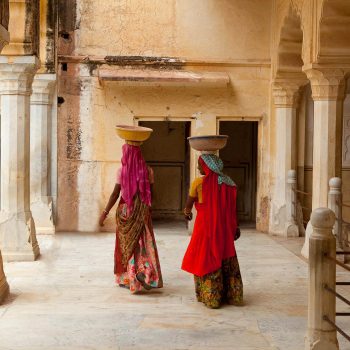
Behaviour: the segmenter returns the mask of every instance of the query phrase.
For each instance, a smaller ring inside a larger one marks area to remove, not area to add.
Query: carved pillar
[[[328,206],[328,186],[329,180],[333,177],[337,177],[341,178],[342,160],[342,111],[345,87],[344,72],[339,69],[309,69],[306,73],[311,83],[312,95],[314,102],[314,126],[313,149],[313,175],[312,198],[312,209]],[[309,246],[309,239],[312,229],[310,222],[306,228],[305,242],[302,251],[304,257],[308,258]]]
[[[31,209],[35,224],[37,233],[51,234],[55,233],[52,210],[52,200],[50,188],[51,186],[50,176],[51,142],[51,118],[53,89],[56,82],[56,74],[37,74],[34,79],[32,87],[33,91],[31,98],[30,150],[30,189]]]
[[[0,7],[1,12],[0,13],[0,17],[1,22],[0,29],[0,52],[1,52],[4,46],[9,43],[10,37],[9,39],[9,34],[7,30],[9,16],[8,5],[8,1],[3,1]],[[9,292],[9,287],[3,268],[3,263],[1,251],[0,252],[0,303],[6,298]]]
[[[276,155],[275,178],[275,184],[272,202],[272,214],[270,232],[281,235],[291,237],[300,235],[299,234],[297,225],[287,222],[287,202],[289,198],[287,184],[288,171],[296,168],[296,111],[297,107],[300,83],[288,82],[275,82],[273,88],[273,93],[275,109],[276,125]]]
[[[313,159],[313,193],[312,208],[315,209],[319,207],[327,207],[328,195],[328,184],[331,177],[341,177],[342,159],[342,108],[343,104],[345,83],[344,78],[344,72],[335,69],[331,70],[329,69],[321,71],[312,69],[306,72],[311,82],[312,91],[312,95],[314,102],[314,124]]]
[[[35,260],[40,253],[35,231],[35,227],[30,208],[29,167],[30,151],[30,98],[32,81],[39,64],[38,59],[34,56],[0,56],[0,84],[1,106],[1,200],[0,227],[0,244],[5,261],[24,261]]]

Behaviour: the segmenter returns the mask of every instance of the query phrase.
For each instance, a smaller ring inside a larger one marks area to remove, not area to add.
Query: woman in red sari
[[[122,165],[118,172],[115,187],[111,195],[107,205],[100,218],[99,224],[102,226],[109,212],[112,208],[121,194],[121,198],[116,213],[116,218],[117,226],[116,233],[115,252],[114,271],[116,278],[116,282],[119,286],[128,288],[132,293],[137,292],[143,289],[149,290],[153,288],[161,288],[163,284],[160,266],[155,239],[152,226],[151,211],[151,187],[153,183],[153,172],[151,168],[147,166],[138,143],[131,142],[127,142],[123,147]]]
[[[208,308],[219,308],[223,301],[233,305],[243,305],[243,285],[234,243],[235,237],[239,231],[237,227],[236,208],[236,199],[237,189],[232,179],[222,173],[223,164],[220,158],[213,154],[204,154],[199,158],[198,167],[203,176],[194,180],[192,184],[184,212],[187,219],[191,221],[193,204],[195,204],[197,213],[193,234],[182,263],[182,269],[194,275],[197,300],[204,303]]]

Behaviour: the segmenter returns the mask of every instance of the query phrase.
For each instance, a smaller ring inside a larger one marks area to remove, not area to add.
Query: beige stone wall
[[[58,230],[73,230],[90,231],[97,230],[97,219],[114,185],[115,173],[120,161],[121,141],[113,134],[116,123],[136,124],[140,120],[186,120],[192,122],[191,135],[217,132],[218,120],[259,120],[258,141],[257,228],[264,231],[271,229],[271,219],[276,217],[270,206],[282,205],[276,184],[284,180],[285,174],[277,174],[278,136],[283,139],[277,123],[272,90],[273,82],[281,85],[292,82],[297,86],[306,86],[309,82],[305,70],[322,69],[324,63],[341,68],[347,61],[347,44],[343,42],[343,28],[333,28],[332,13],[347,13],[348,5],[345,1],[334,2],[327,0],[308,1],[296,0],[225,0],[221,1],[207,0],[123,1],[61,0],[59,11],[59,72],[58,95],[65,101],[58,109]],[[297,121],[299,130],[303,124],[303,134],[297,136],[298,149],[292,160],[297,159],[298,174],[303,176],[302,186],[308,192],[312,187],[311,128],[310,86],[306,97],[304,88],[302,119]],[[179,73],[197,73],[205,78],[215,73],[214,84],[198,83],[187,74],[187,82],[174,82]],[[118,75],[124,82],[107,82],[98,76],[102,70],[107,70],[107,75]],[[168,74],[166,80],[150,83],[150,75],[159,75]],[[191,157],[191,178],[195,176],[195,153]],[[173,63],[159,61],[160,57],[173,57]],[[114,229],[114,219],[109,219],[106,230]],[[344,168],[344,186],[347,186],[348,169]],[[339,35],[339,40],[331,40]]]
[[[166,117],[176,120],[187,120],[192,122],[192,134],[216,133],[217,119],[232,120],[245,118],[259,120],[258,189],[258,218],[262,229],[267,229],[268,205],[268,175],[269,123],[270,105],[269,100],[270,72],[269,68],[271,1],[263,1],[214,1],[111,1],[99,2],[91,1],[77,1],[77,20],[80,26],[69,40],[60,39],[59,53],[99,57],[124,55],[171,56],[183,58],[188,61],[179,70],[201,72],[226,72],[230,79],[229,85],[212,87],[204,84],[163,84],[100,82],[97,76],[101,65],[68,62],[66,72],[60,64],[58,94],[66,100],[58,109],[58,230],[78,231],[93,231],[98,229],[97,224],[98,216],[106,203],[115,181],[115,173],[120,161],[122,142],[115,136],[114,127],[117,123],[134,124],[139,120],[162,120]],[[105,230],[114,230],[114,218],[110,215]],[[195,156],[192,155],[191,176],[195,174]],[[123,68],[118,66],[107,67],[113,71]]]
[[[97,217],[105,204],[113,187],[116,171],[121,154],[122,141],[116,137],[114,130],[115,124],[136,124],[138,120],[164,120],[165,115],[172,120],[187,120],[192,122],[192,134],[201,133],[216,133],[216,118],[232,119],[246,117],[260,121],[259,147],[266,147],[264,134],[267,122],[268,106],[269,68],[232,68],[228,69],[233,86],[225,88],[127,86],[113,82],[100,84],[96,77],[90,77],[87,66],[71,64],[74,74],[86,75],[86,77],[75,77],[75,85],[70,77],[68,90],[61,72],[59,95],[65,99],[65,103],[59,108],[59,200],[58,204],[59,222],[59,230],[96,230]],[[260,175],[265,170],[262,163],[265,156],[261,149],[259,153]],[[111,220],[108,229],[113,228],[113,220]],[[196,166],[192,160],[192,170]]]
[[[184,57],[188,59],[193,58],[222,60],[235,59],[270,59],[270,30],[271,0],[265,0],[223,0],[218,3],[216,0],[165,0],[161,1],[135,0],[106,1],[100,2],[89,0],[78,0],[78,10],[80,17],[80,23],[75,54],[88,55],[135,55]]]

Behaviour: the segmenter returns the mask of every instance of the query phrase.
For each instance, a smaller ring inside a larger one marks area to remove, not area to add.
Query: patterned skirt
[[[153,288],[159,288],[163,287],[162,275],[160,265],[152,224],[151,214],[149,213],[146,218],[144,228],[140,236],[133,253],[128,262],[126,271],[121,273],[116,273],[116,283],[129,289],[133,293],[143,290],[142,284],[137,280],[136,275],[142,272],[145,276],[145,282]]]
[[[243,305],[243,285],[237,256],[223,260],[221,269],[219,269],[202,277],[194,276],[196,296],[198,301],[204,303],[209,308],[219,308],[222,303],[239,306]]]

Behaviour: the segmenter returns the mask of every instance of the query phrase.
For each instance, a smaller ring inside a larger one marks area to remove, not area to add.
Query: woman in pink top
[[[122,167],[118,170],[116,184],[107,205],[100,218],[99,222],[102,227],[104,221],[121,194],[121,196],[116,213],[116,220],[117,224],[116,233],[114,273],[116,277],[116,281],[119,286],[129,288],[131,292],[137,292],[143,289],[161,288],[163,284],[158,254],[152,225],[151,212],[151,187],[153,183],[153,172],[151,168],[147,166],[141,152],[140,146],[126,144],[123,146]]]

